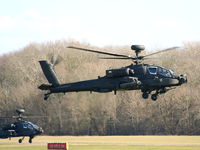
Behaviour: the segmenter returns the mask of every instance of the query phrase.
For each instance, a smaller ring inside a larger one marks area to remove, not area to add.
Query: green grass
[[[141,146],[123,145],[119,145],[121,146],[115,145],[71,145],[69,149],[72,150],[113,150],[111,149],[116,150],[199,150],[200,148],[199,146]],[[47,147],[45,146],[17,146],[13,147],[0,147],[0,150],[47,150]]]
[[[24,143],[20,144],[18,142],[18,138],[14,138],[11,140],[6,139],[0,140],[0,150],[47,150],[47,143],[50,142],[67,142],[72,143],[69,147],[70,150],[112,150],[110,149],[117,150],[171,150],[200,150],[200,136],[39,136],[41,137],[37,137],[33,140],[33,144],[31,144],[27,143],[28,138],[25,139]]]
[[[47,150],[47,147],[45,146],[14,146],[10,147],[0,147],[0,150]]]

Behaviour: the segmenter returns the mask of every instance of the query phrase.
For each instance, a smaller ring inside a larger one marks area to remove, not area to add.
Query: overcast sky
[[[173,46],[180,46],[185,42],[196,41],[200,41],[200,0],[0,0],[0,54],[6,53],[20,49],[32,42],[43,42],[51,40],[72,39],[82,42],[87,42],[92,45],[102,47],[108,45],[114,45],[119,46],[135,44],[144,44],[148,49],[161,48],[165,48]]]

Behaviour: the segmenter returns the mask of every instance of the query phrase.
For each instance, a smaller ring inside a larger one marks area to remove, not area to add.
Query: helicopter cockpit
[[[31,129],[32,131],[33,127],[33,126],[31,122],[23,122],[23,124],[22,124],[24,129]]]
[[[39,126],[36,126],[38,125],[31,123],[33,122],[29,122],[29,123],[32,127],[33,128],[37,130],[39,130]]]
[[[153,66],[149,66],[148,69],[149,74],[153,75],[157,75],[157,74],[164,77],[169,78],[173,77],[174,75],[175,77],[175,72],[173,70],[164,68],[164,67]]]
[[[165,69],[166,68],[159,67],[158,70],[158,74],[165,77],[170,77],[168,78],[172,77],[172,76],[169,70]]]
[[[44,132],[42,128],[35,124],[31,122],[29,122],[30,126],[31,124],[33,128],[39,133],[43,133]]]
[[[149,66],[151,67],[148,67],[148,70],[149,74],[153,75],[157,75],[157,73],[158,67],[153,66]]]

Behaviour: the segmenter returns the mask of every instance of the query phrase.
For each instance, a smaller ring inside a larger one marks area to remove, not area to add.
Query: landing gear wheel
[[[158,95],[156,94],[152,94],[151,97],[152,100],[155,101],[157,100]]]
[[[29,142],[30,143],[32,143],[32,139],[30,137]]]
[[[143,92],[142,96],[144,100],[145,99],[148,99],[149,95],[147,92]]]
[[[21,143],[22,143],[22,139],[19,139],[18,142]]]

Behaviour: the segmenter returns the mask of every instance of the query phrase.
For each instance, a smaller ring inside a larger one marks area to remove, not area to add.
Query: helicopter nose
[[[180,84],[187,83],[187,75],[185,74],[183,75],[179,75],[178,79]]]

